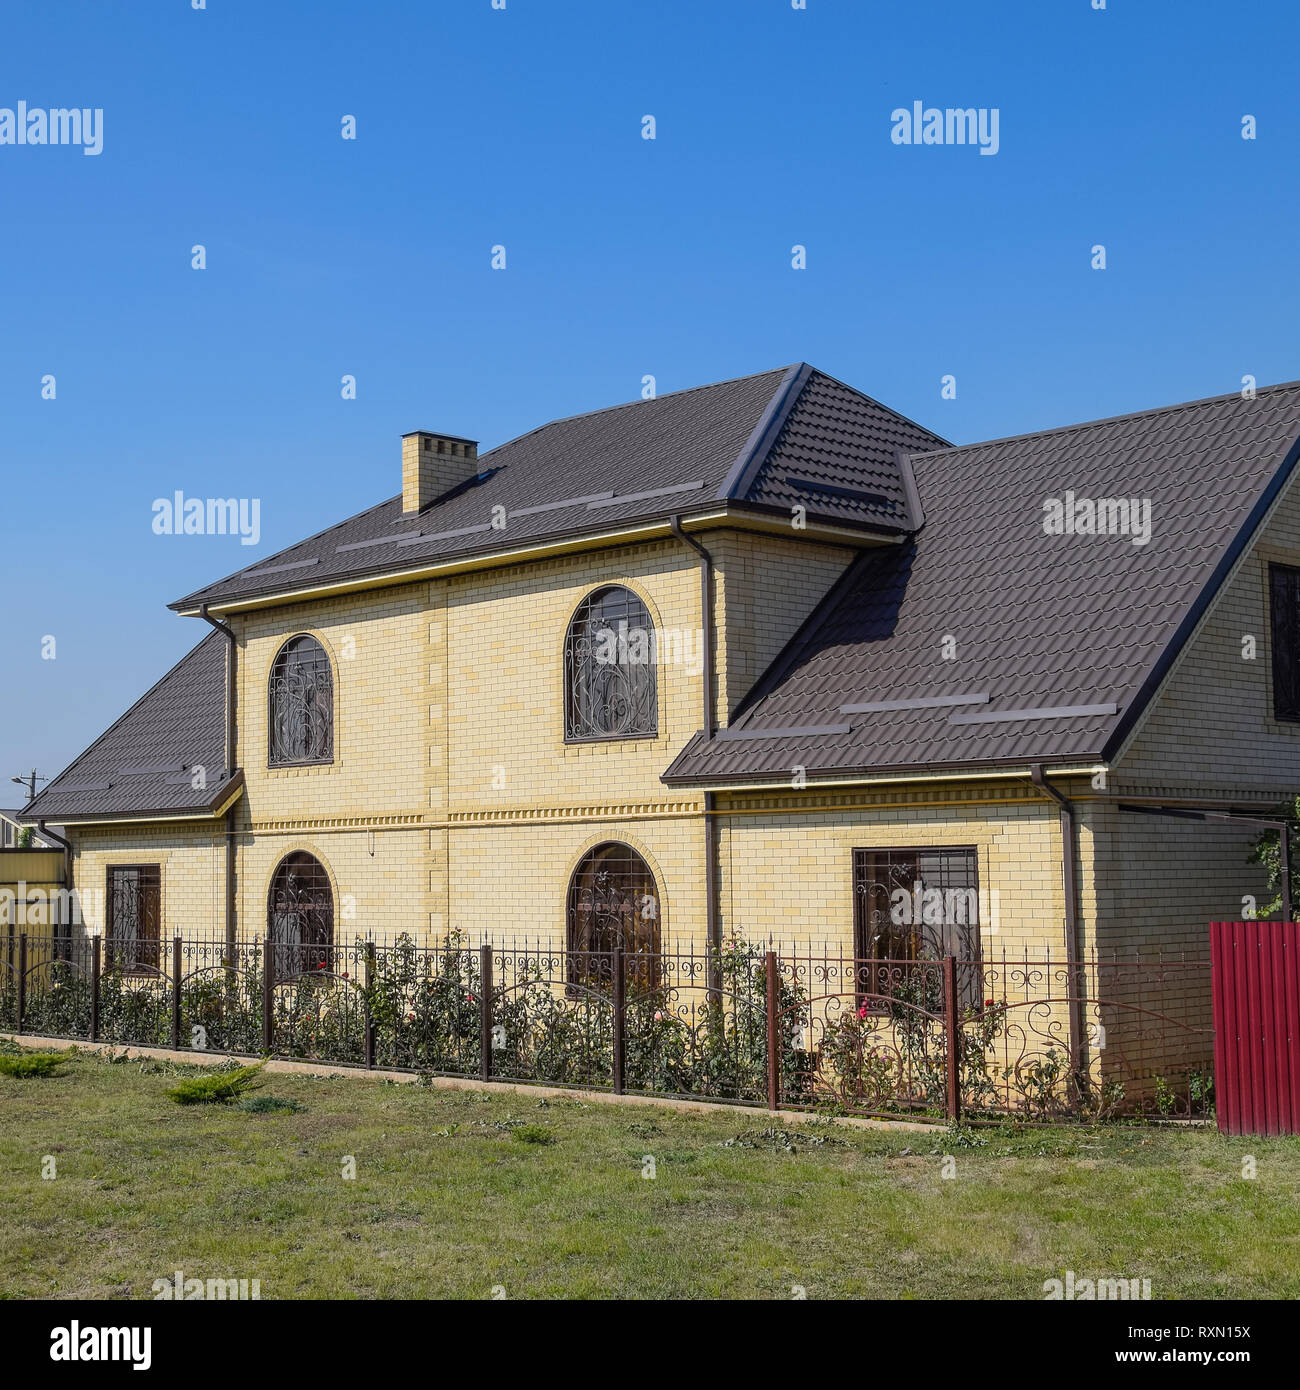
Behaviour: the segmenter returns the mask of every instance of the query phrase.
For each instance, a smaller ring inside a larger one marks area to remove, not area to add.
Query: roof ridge
[[[804,361],[788,366],[715,495],[716,500],[742,500],[749,491],[759,471],[774,447],[815,369]]]
[[[945,438],[932,429],[905,415],[894,407],[868,394],[855,386],[813,366],[812,372],[817,375],[823,377],[903,421],[924,433],[938,439]],[[949,448],[966,447],[953,445],[945,441]],[[907,451],[914,456],[918,456],[915,451]],[[947,450],[925,451],[928,452],[943,452]]]
[[[991,446],[1086,430],[1125,421],[1164,415],[1173,415],[1179,412],[1239,400],[1248,405],[1263,395],[1300,388],[1300,379],[1258,387],[1255,396],[1248,401],[1237,392],[1232,392],[1089,420],[1079,421],[1066,425],[979,440],[949,448],[911,453],[913,459],[924,459]]]
[[[147,689],[107,728],[60,771],[25,807],[25,811],[34,806],[58,786],[59,781],[75,766],[93,752],[156,691],[207,644],[222,641],[221,635],[213,631],[206,634]],[[228,772],[232,769],[222,769]]]
[[[804,364],[795,363],[685,388],[647,398],[632,400],[552,419],[522,434],[503,441],[478,457],[485,458],[507,446],[532,437],[554,426],[634,407],[640,406],[746,381],[751,381],[763,376],[778,373],[786,373]]]

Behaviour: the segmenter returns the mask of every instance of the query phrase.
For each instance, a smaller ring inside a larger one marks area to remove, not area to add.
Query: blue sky
[[[864,0],[653,0],[432,0],[360,4],[329,0],[118,0],[4,4],[0,107],[102,107],[104,150],[0,145],[0,488],[9,581],[0,614],[0,774],[59,770],[202,635],[165,603],[398,491],[400,433],[427,427],[495,444],[553,418],[637,397],[647,373],[663,392],[806,359],[959,443],[1235,390],[1248,372],[1264,383],[1300,377],[1296,324],[1300,125],[1292,59],[1300,24],[1294,0],[1106,0],[1016,0],[892,5]],[[154,535],[152,501],[174,493],[261,498],[261,542]],[[1000,150],[893,144],[890,113],[914,103],[998,108]],[[190,269],[192,245],[206,246],[207,270]],[[506,246],[507,270],[490,268],[492,245]],[[357,399],[340,398],[342,375],[356,376]],[[793,245],[807,247],[807,269],[791,269]],[[343,116],[356,116],[357,140],[341,139]],[[1089,265],[1095,243],[1106,245],[1107,269]],[[1259,122],[1255,141],[1240,138],[1245,114]],[[957,399],[940,399],[944,375],[956,377]]]

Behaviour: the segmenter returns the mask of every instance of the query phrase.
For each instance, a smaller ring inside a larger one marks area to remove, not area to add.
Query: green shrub
[[[56,1074],[56,1068],[67,1060],[65,1056],[58,1054],[34,1052],[15,1055],[0,1055],[0,1075],[18,1078],[45,1077]]]
[[[265,1064],[261,1063],[230,1071],[197,1077],[182,1082],[167,1092],[169,1098],[183,1105],[213,1103],[227,1103],[238,1099],[257,1084],[255,1079]]]
[[[549,1145],[556,1142],[556,1135],[546,1126],[534,1124],[524,1124],[511,1129],[511,1134],[514,1139],[523,1143],[537,1145]]]

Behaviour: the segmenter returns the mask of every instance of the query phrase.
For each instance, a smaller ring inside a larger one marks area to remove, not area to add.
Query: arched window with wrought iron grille
[[[277,980],[289,979],[330,969],[334,936],[334,905],[331,885],[323,865],[309,853],[297,850],[282,859],[273,876],[268,899],[268,938],[273,946],[274,975]]]
[[[565,706],[565,737],[569,742],[649,736],[657,734],[657,648],[653,623],[645,606],[638,596],[622,586],[605,586],[589,594],[578,607],[570,623],[564,648]]]
[[[608,841],[590,850],[577,865],[570,882],[567,909],[567,979],[570,986],[608,988],[611,978],[614,947],[621,946],[625,954],[627,983],[657,989],[662,978],[660,897],[654,875],[644,859],[626,844]]]
[[[285,643],[273,663],[269,683],[269,765],[280,766],[331,763],[334,751],[334,708],[332,671],[328,655],[316,638],[301,634]]]

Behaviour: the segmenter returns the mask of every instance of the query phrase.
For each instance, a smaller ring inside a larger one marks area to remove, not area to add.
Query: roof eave
[[[210,802],[201,806],[140,808],[99,814],[63,813],[55,812],[43,813],[39,817],[24,815],[21,824],[36,826],[39,822],[56,823],[64,827],[184,820],[213,820],[222,818],[243,793],[245,786],[244,772],[240,768],[232,777],[221,784]]]
[[[1045,770],[1056,775],[1093,775],[1108,770],[1109,765],[1101,756],[1084,753],[1056,761],[1037,757],[902,764],[892,768],[878,766],[849,769],[808,767],[806,780],[797,788],[792,786],[788,772],[768,776],[751,772],[705,775],[673,775],[671,767],[659,778],[667,786],[705,792],[772,791],[790,791],[925,781],[998,780],[1015,777],[1029,777],[1030,763],[1042,763]]]
[[[370,571],[312,585],[255,591],[223,598],[203,590],[167,605],[182,616],[197,616],[204,605],[211,613],[220,614],[269,607],[487,569],[668,537],[672,535],[671,518],[666,515],[616,528],[578,532],[506,550],[462,554],[402,569]],[[794,541],[839,544],[852,547],[898,544],[908,532],[876,523],[855,523],[845,519],[817,520],[810,516],[801,529],[792,528],[789,511],[760,503],[711,502],[705,510],[678,513],[681,525],[688,531],[730,526],[739,529],[781,534]]]

